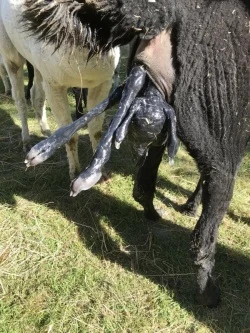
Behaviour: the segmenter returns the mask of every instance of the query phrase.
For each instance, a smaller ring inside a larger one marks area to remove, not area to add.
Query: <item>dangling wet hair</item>
[[[38,40],[54,44],[56,50],[61,46],[63,42],[67,44],[71,47],[82,46],[88,47],[91,55],[95,53],[102,53],[115,46],[128,43],[135,35],[140,34],[140,37],[147,39],[152,38],[167,26],[171,24],[170,15],[173,20],[172,14],[168,10],[172,6],[166,5],[166,1],[162,0],[155,2],[151,2],[144,0],[137,0],[136,2],[131,0],[80,0],[76,1],[68,0],[26,0],[24,4],[25,9],[20,20],[22,23],[25,31],[30,31],[32,35],[36,36]]]

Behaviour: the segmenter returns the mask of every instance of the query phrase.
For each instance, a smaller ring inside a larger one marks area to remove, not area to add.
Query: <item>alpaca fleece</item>
[[[55,49],[59,48],[64,40],[70,46],[87,46],[90,50],[90,56],[94,53],[104,52],[114,46],[125,44],[131,40],[136,34],[140,34],[144,39],[149,39],[155,36],[161,31],[171,24],[169,18],[174,16],[174,2],[172,0],[173,6],[168,6],[164,0],[157,1],[157,3],[150,3],[147,1],[120,1],[112,0],[104,1],[100,0],[95,1],[49,0],[25,0],[26,10],[21,19],[25,30],[29,30],[39,39],[55,45]],[[143,8],[143,18],[140,16]]]

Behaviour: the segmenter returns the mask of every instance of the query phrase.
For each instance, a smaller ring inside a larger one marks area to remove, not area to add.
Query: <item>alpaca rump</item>
[[[173,89],[169,99],[177,114],[177,134],[195,160],[201,174],[201,178],[194,194],[187,203],[187,212],[195,213],[199,202],[203,203],[202,211],[191,237],[191,250],[194,256],[194,262],[197,268],[197,286],[196,299],[200,304],[212,307],[218,305],[220,298],[220,291],[214,280],[213,276],[218,228],[228,208],[232,195],[236,176],[248,142],[250,138],[250,101],[249,97],[250,85],[250,36],[249,32],[250,12],[250,2],[245,0],[229,0],[225,1],[207,0],[185,1],[175,1],[174,16],[168,21],[172,23],[170,37],[172,48],[172,61],[175,74]],[[147,180],[148,165],[152,169],[153,162],[160,158],[161,151],[156,152],[151,149],[148,154],[148,158],[142,169],[137,173],[134,195],[145,207],[155,188],[150,186],[154,179]],[[157,66],[157,61],[150,63],[151,73]],[[165,1],[166,5],[172,6],[170,2]]]
[[[172,98],[177,117],[177,132],[180,139],[185,145],[196,162],[201,175],[201,179],[194,195],[188,203],[188,212],[196,212],[198,202],[202,202],[202,211],[191,237],[191,250],[197,270],[197,284],[196,299],[200,304],[212,307],[217,305],[220,301],[220,292],[213,276],[218,228],[228,208],[232,196],[236,176],[243,157],[250,134],[250,102],[249,98],[250,80],[250,36],[249,32],[250,10],[250,1],[235,1],[192,1],[184,1],[179,14],[179,19],[172,31],[173,57],[173,62],[176,74]]]

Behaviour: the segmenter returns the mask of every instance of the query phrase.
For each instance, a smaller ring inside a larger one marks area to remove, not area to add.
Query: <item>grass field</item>
[[[24,156],[20,139],[20,122],[12,100],[1,95],[0,100],[0,244],[0,333],[67,332],[106,332],[148,333],[165,332],[197,332],[201,333],[214,332],[219,333],[250,332],[250,154],[246,155],[238,176],[232,202],[221,226],[217,250],[215,275],[219,280],[222,292],[222,304],[216,309],[206,309],[195,304],[193,297],[194,292],[195,272],[188,254],[190,233],[196,222],[196,218],[181,215],[176,208],[184,202],[195,187],[198,177],[193,161],[181,146],[172,168],[167,164],[167,155],[160,168],[155,201],[156,206],[165,210],[166,214],[161,223],[150,230],[144,220],[141,208],[132,198],[133,174],[134,167],[128,143],[124,143],[119,151],[114,150],[107,167],[112,176],[109,181],[98,185],[74,198],[69,197],[69,181],[66,155],[63,147],[51,158],[42,165],[25,171]],[[84,168],[92,157],[87,131],[83,129],[80,133],[80,160]],[[42,138],[32,109],[29,113],[29,122],[33,145]],[[52,129],[56,128],[53,117],[48,109],[49,121]]]

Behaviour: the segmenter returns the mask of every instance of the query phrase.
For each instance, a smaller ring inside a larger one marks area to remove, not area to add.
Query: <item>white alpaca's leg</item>
[[[112,84],[112,78],[108,81],[106,81],[98,86],[94,88],[90,88],[88,92],[88,105],[87,103],[88,110],[90,110],[95,106],[98,104],[107,97],[111,88]],[[95,151],[101,136],[103,121],[104,121],[105,113],[102,113],[101,115],[95,118],[88,124],[88,128],[90,139],[92,145],[93,151]]]
[[[8,72],[12,88],[12,95],[15,101],[16,106],[18,111],[21,122],[22,130],[22,137],[23,147],[24,151],[27,151],[30,138],[27,120],[27,109],[24,92],[24,78],[23,71],[24,59],[20,55],[18,62],[12,63],[14,62],[9,62],[5,58],[4,63],[6,68]]]
[[[42,84],[42,77],[40,73],[37,69],[34,69],[34,80],[33,85],[31,89],[31,99],[36,115],[37,119],[38,119],[42,134],[45,136],[50,136],[51,132],[48,124],[47,121],[46,109],[45,104],[45,93]]]
[[[4,85],[5,93],[6,95],[10,95],[11,93],[11,88],[10,83],[9,81],[7,72],[4,65],[1,60],[1,56],[0,59],[0,76],[2,80]]]
[[[72,123],[72,119],[70,113],[68,100],[67,95],[67,87],[55,86],[46,81],[43,81],[43,85],[48,103],[51,108],[53,114],[59,127]],[[78,155],[78,136],[79,135],[75,134],[66,145],[65,144],[69,163],[69,171],[70,179],[73,179],[75,177],[76,173],[80,171],[80,165]]]

